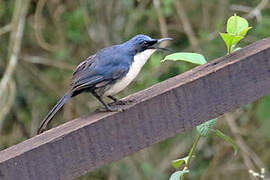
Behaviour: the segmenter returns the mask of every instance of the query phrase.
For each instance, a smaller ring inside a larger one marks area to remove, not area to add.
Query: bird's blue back
[[[129,68],[133,61],[134,55],[137,53],[127,44],[123,43],[123,44],[111,46],[103,49],[94,55],[90,57],[79,65],[73,74],[72,85],[74,87],[82,86],[87,83],[91,86],[87,86],[85,87],[89,89],[89,87],[103,81],[113,82],[117,79],[124,77],[128,72]]]

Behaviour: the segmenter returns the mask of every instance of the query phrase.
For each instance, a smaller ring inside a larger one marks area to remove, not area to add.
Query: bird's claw
[[[129,99],[131,100],[119,100],[115,102],[109,103],[110,106],[121,105],[128,105],[134,102],[136,100]]]
[[[119,108],[108,106],[106,109],[105,107],[96,109],[95,112],[122,112],[125,110],[121,108]]]
[[[109,108],[107,108],[107,111],[112,112],[123,112],[124,110],[123,109],[118,107],[119,108],[115,107],[109,106]]]

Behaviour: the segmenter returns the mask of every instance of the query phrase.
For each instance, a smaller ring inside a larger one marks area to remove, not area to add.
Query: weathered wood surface
[[[221,58],[170,79],[127,97],[129,99],[136,99],[136,103],[126,107],[126,111],[119,113],[101,113],[79,118],[52,129],[46,132],[0,152],[0,179],[11,180],[38,180],[71,179],[77,177],[102,165],[119,159],[163,140],[190,129],[195,126],[205,121],[218,116],[228,111],[232,111],[241,106],[251,102],[265,95],[270,92],[270,38],[259,41],[249,46],[230,55]]]

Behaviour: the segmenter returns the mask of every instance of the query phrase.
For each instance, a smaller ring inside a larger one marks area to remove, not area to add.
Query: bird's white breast
[[[119,80],[107,90],[104,94],[105,96],[114,95],[118,93],[124,89],[136,78],[143,66],[147,61],[152,54],[157,50],[154,49],[149,49],[135,55],[133,63],[132,63],[128,73],[127,72],[126,76]]]

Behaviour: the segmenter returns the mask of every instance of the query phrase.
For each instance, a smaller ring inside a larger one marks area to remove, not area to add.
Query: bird
[[[64,95],[49,112],[40,125],[38,129],[37,134],[44,132],[48,124],[50,123],[54,116],[70,98],[74,97],[84,92],[91,93],[104,106],[106,111],[121,111],[121,108],[115,108],[104,102],[103,97],[109,97],[114,103],[124,104],[126,102],[120,101],[113,96],[117,94],[128,86],[136,77],[149,58],[157,49],[166,49],[159,47],[160,43],[164,41],[172,40],[172,38],[165,38],[155,39],[143,34],[139,34],[124,43],[104,48],[99,51],[95,54],[89,57],[78,65],[73,73],[70,86],[68,90]]]

